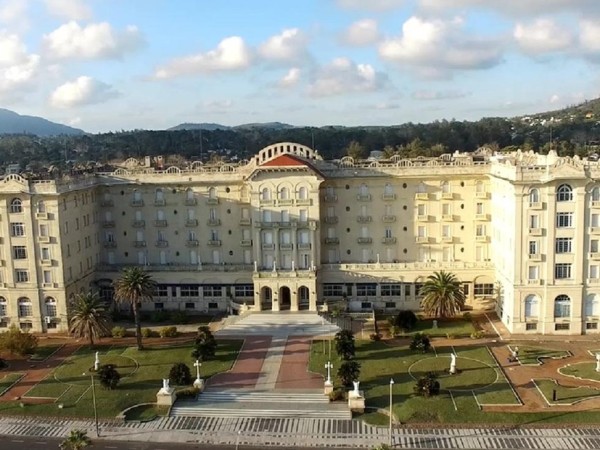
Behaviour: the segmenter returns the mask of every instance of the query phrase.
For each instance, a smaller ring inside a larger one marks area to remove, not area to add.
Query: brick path
[[[323,387],[323,376],[308,371],[308,367],[310,354],[311,337],[294,337],[289,337],[287,341],[276,384],[276,389],[318,389]]]

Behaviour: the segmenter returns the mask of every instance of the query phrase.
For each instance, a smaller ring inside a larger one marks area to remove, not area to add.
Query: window
[[[424,216],[426,213],[426,208],[425,204],[418,204],[417,207],[417,214],[420,216]]]
[[[19,317],[31,317],[33,314],[31,301],[27,298],[20,298],[18,301],[18,313]]]
[[[265,187],[265,188],[262,189],[261,194],[261,200],[265,200],[266,201],[271,200],[271,193],[270,189]]]
[[[29,281],[29,275],[27,270],[21,269],[16,269],[15,272],[15,278],[17,283],[25,283]]]
[[[364,309],[371,309],[372,307],[372,303],[370,302],[362,302],[361,304],[361,308]]]
[[[185,305],[185,309],[195,309],[195,303],[191,302],[186,302]]]
[[[494,287],[493,283],[483,283],[477,284],[477,282],[474,286],[474,295],[477,296],[489,296],[493,295],[494,291]]]
[[[23,213],[22,202],[19,198],[14,198],[11,202],[10,207],[10,212],[13,213]]]
[[[447,181],[443,181],[442,183],[441,181],[441,187],[442,193],[450,193],[450,186],[448,182]]]
[[[203,296],[206,297],[221,297],[222,295],[222,286],[218,285],[206,285],[202,287],[203,289]]]
[[[254,291],[252,283],[247,285],[235,285],[234,292],[235,297],[253,297],[254,295]]]
[[[289,198],[289,189],[286,187],[282,187],[279,192],[279,199],[282,200],[288,200]]]
[[[208,191],[208,197],[211,199],[216,199],[217,197],[217,193],[216,188],[212,187],[210,187]]]
[[[589,317],[596,316],[600,316],[600,303],[596,294],[591,294],[586,297],[584,306],[585,316]]]
[[[162,302],[155,302],[154,305],[154,309],[159,311],[164,309],[164,303]]]
[[[538,242],[536,241],[529,241],[528,245],[528,249],[529,255],[537,255],[538,253]]]
[[[530,205],[532,204],[539,203],[540,199],[540,195],[538,189],[531,189],[529,192],[529,201]]]
[[[539,216],[535,215],[530,215],[529,218],[529,227],[530,229],[534,229],[539,227]]]
[[[385,196],[389,196],[393,195],[393,188],[391,184],[387,183],[386,183],[384,187],[384,194]]]
[[[527,332],[528,331],[536,331],[537,329],[537,323],[527,323],[525,328]]]
[[[208,304],[208,308],[211,309],[218,309],[218,303],[214,302],[209,302]]]
[[[44,284],[48,284],[52,283],[52,271],[48,270],[44,270],[42,274],[43,278],[43,282]]]
[[[485,225],[481,224],[477,224],[476,227],[476,236],[481,237],[485,236],[486,234],[486,230]]]
[[[37,212],[40,213],[46,213],[46,206],[44,201],[42,200],[40,200],[37,204]]]
[[[570,318],[571,301],[569,297],[565,295],[560,295],[555,298],[554,305],[554,318]]]
[[[40,224],[39,227],[39,236],[44,237],[45,237],[49,236],[48,225],[44,224]],[[24,233],[24,230],[23,231]]]
[[[539,267],[537,266],[529,266],[528,269],[528,279],[531,280],[537,280],[539,276]]]
[[[341,284],[332,284],[326,283],[323,287],[323,295],[326,297],[342,297],[343,295],[343,285]]]
[[[357,288],[357,296],[361,297],[368,296],[375,296],[376,294],[376,284],[366,283],[356,284]]]
[[[480,215],[483,214],[484,214],[484,207],[483,203],[479,202],[477,203],[476,204],[476,214]]]
[[[599,202],[600,200],[600,187],[594,187],[591,192],[591,200],[594,202]]]
[[[600,214],[591,214],[591,218],[590,223],[591,227],[599,227],[600,225]]]
[[[555,252],[558,253],[571,253],[572,251],[572,238],[556,238],[555,243]]]
[[[590,252],[593,253],[598,253],[599,251],[600,246],[599,245],[599,241],[598,239],[594,239],[590,241]]]
[[[418,297],[422,297],[421,288],[422,290],[423,284],[424,283],[415,283],[415,296]]]
[[[566,184],[562,184],[564,185],[560,185],[556,192],[556,201],[559,202],[572,201],[573,199],[573,192],[571,186],[570,186]]]
[[[198,297],[199,295],[199,286],[197,285],[181,285],[180,288],[180,296],[183,297]]]
[[[5,298],[4,297],[0,297],[0,317],[7,316],[7,302]]]
[[[585,329],[588,330],[597,330],[598,328],[598,322],[587,322],[585,326]]]
[[[426,233],[426,227],[424,226],[418,226],[417,231],[418,237],[423,238],[427,236]]]
[[[46,314],[47,317],[56,317],[57,315],[57,303],[55,299],[51,297],[49,297],[45,299]]]
[[[533,295],[528,295],[525,300],[525,320],[532,318],[537,318],[539,314],[539,298]]]
[[[568,331],[570,328],[570,324],[568,323],[558,323],[556,324],[555,325],[555,331]]]
[[[447,237],[445,238],[451,237],[451,229],[450,225],[443,225],[442,228],[442,237]]]
[[[571,277],[571,270],[572,264],[570,263],[558,263],[556,264],[555,265],[555,278],[558,279],[570,279]]]
[[[11,236],[15,237],[24,236],[25,236],[25,227],[23,223],[16,222],[12,222],[14,223],[11,223]]]
[[[393,296],[400,297],[401,295],[401,285],[399,284],[382,284],[381,287],[381,295],[384,296]]]
[[[384,237],[388,239],[391,239],[393,237],[392,234],[392,229],[388,227],[386,227],[385,230]]]
[[[450,215],[450,204],[448,203],[443,203],[442,206],[442,215],[447,216],[445,215]]]
[[[363,184],[359,187],[359,195],[362,196],[368,196],[369,194],[369,189],[367,185]]]
[[[164,284],[157,284],[155,290],[154,296],[157,297],[167,297],[170,295],[168,294],[169,290],[168,286]]]
[[[12,251],[14,260],[15,259],[26,259],[27,257],[26,247],[24,246],[13,246],[13,251]]]
[[[573,213],[565,212],[559,212],[556,216],[556,226],[559,228],[568,228],[572,227],[572,223]]]

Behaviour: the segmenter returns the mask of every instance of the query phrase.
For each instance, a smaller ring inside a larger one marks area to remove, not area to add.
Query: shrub
[[[126,330],[124,327],[118,326],[116,326],[112,328],[111,333],[112,337],[115,338],[122,338],[126,336]]]
[[[159,334],[161,338],[165,338],[169,337],[169,338],[173,337],[177,337],[178,335],[177,327],[175,326],[167,326],[169,327],[164,327],[160,329]]]
[[[358,379],[360,374],[360,364],[355,361],[344,361],[340,366],[338,370],[337,375],[341,382],[344,386],[348,386],[352,385],[352,382]]]
[[[177,324],[183,324],[188,323],[189,319],[188,314],[183,311],[173,311],[170,316],[171,317],[171,321]]]
[[[101,385],[106,388],[110,390],[115,389],[119,382],[121,377],[119,373],[116,369],[114,365],[110,364],[106,364],[99,367],[97,374]]]
[[[150,317],[150,321],[154,323],[160,323],[165,322],[170,319],[169,318],[169,314],[167,311],[163,310],[159,310],[152,312],[152,313]]]
[[[462,316],[464,321],[472,321],[472,316],[470,312],[464,312]]]
[[[418,379],[414,389],[415,394],[421,396],[426,397],[430,397],[439,394],[440,390],[440,384],[437,380],[437,377],[434,373],[430,372],[423,376]]]
[[[344,400],[345,398],[345,393],[343,389],[337,388],[339,389],[335,389],[329,393],[329,399],[331,402]]]
[[[195,399],[198,395],[200,391],[198,388],[194,387],[190,387],[176,391],[176,398],[179,399]]]
[[[335,344],[337,353],[345,360],[351,360],[355,355],[355,346],[354,337],[353,333],[349,330],[342,330],[335,334]]]
[[[0,334],[0,352],[4,351],[13,354],[23,356],[33,354],[37,348],[38,344],[38,340],[36,336],[27,332],[22,331],[13,324],[9,329],[9,330]]]
[[[390,446],[386,444],[380,444],[373,448],[373,450],[392,450]]]
[[[381,339],[381,334],[377,333],[374,333],[370,334],[370,340],[375,341],[380,341]]]
[[[418,321],[417,317],[413,311],[404,310],[399,312],[396,318],[395,324],[404,332],[409,332],[414,328]]]
[[[171,368],[169,374],[169,381],[175,385],[187,385],[191,384],[192,380],[190,369],[185,363],[175,363]]]
[[[480,339],[484,337],[485,337],[485,333],[483,331],[479,330],[472,332],[470,336],[472,340],[473,339]]]
[[[421,333],[416,333],[413,337],[412,341],[410,344],[410,349],[413,351],[417,351],[423,353],[427,353],[431,348],[430,338],[426,335]]]
[[[0,358],[0,370],[5,368],[9,366],[8,365],[5,361],[4,359]]]
[[[156,334],[152,329],[148,328],[143,328],[141,331],[142,337],[145,338],[149,338],[155,336]]]
[[[192,355],[195,359],[206,360],[214,357],[216,352],[217,343],[208,326],[202,326],[198,328],[198,333],[195,339],[194,348]]]
[[[397,336],[401,334],[401,330],[398,326],[394,325],[391,325],[389,329],[390,336],[393,337]]]

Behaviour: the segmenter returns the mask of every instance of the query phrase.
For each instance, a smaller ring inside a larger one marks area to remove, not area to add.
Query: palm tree
[[[130,302],[133,311],[136,330],[136,337],[138,350],[143,350],[141,328],[139,310],[140,303],[144,301],[150,301],[154,295],[156,284],[148,273],[141,268],[137,267],[128,267],[123,270],[120,278],[116,280],[113,284],[115,291],[114,297],[117,302]]]
[[[462,310],[465,303],[465,296],[460,283],[454,274],[443,271],[439,271],[429,276],[427,280],[420,289],[419,294],[424,297],[421,303],[422,307],[426,314],[435,317],[444,318],[453,316]]]
[[[69,328],[70,333],[79,338],[83,337],[89,339],[90,346],[94,346],[94,340],[106,335],[110,334],[110,318],[104,303],[100,299],[97,294],[90,292],[85,294],[78,294],[71,305],[72,315],[70,319]]]
[[[77,430],[72,430],[69,435],[64,441],[60,443],[59,448],[63,450],[80,450],[87,446],[91,445],[91,439],[87,435],[87,431]]]
[[[342,330],[335,334],[335,345],[336,351],[340,357],[344,360],[348,360],[352,359],[355,355],[355,345],[354,336],[351,331],[347,330]]]

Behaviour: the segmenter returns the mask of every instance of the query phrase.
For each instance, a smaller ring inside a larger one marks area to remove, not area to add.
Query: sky
[[[183,122],[214,122],[226,125],[278,121],[300,126],[349,125],[386,125],[447,119],[472,120],[492,116],[514,116],[556,109],[600,96],[600,0],[0,0],[0,106],[24,114],[35,115],[93,132],[168,128]]]

